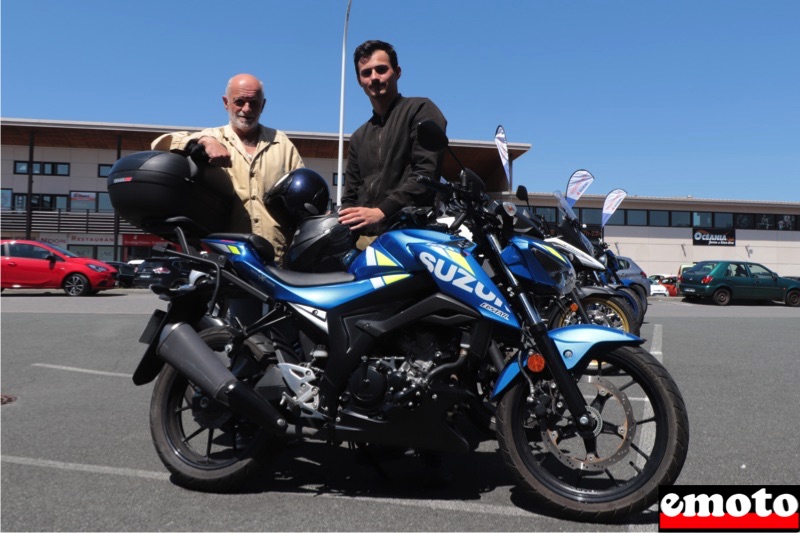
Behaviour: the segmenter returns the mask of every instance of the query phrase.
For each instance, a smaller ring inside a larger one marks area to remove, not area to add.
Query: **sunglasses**
[[[373,69],[377,74],[382,75],[388,72],[390,68],[388,65],[379,65],[373,68],[367,68],[360,71],[360,76],[365,78],[371,76]]]

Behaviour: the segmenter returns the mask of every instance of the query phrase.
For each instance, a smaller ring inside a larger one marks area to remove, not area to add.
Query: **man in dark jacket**
[[[447,121],[436,105],[427,98],[403,97],[398,91],[397,82],[401,74],[395,49],[388,43],[371,39],[357,47],[354,54],[354,62],[359,83],[369,98],[373,108],[373,116],[350,137],[347,169],[339,221],[365,236],[375,236],[386,230],[384,222],[405,206],[433,206],[435,194],[431,190],[416,182],[416,176],[426,176],[437,180],[440,174],[443,153],[424,150],[417,141],[417,125],[424,120],[433,120],[445,131]],[[373,239],[362,239],[358,245],[361,249]]]

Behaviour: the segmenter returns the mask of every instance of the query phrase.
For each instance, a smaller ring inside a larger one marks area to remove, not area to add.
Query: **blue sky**
[[[369,102],[356,83],[350,57],[355,46],[367,39],[380,38],[395,44],[403,71],[399,88],[405,96],[430,96],[447,116],[450,138],[492,141],[497,124],[504,125],[509,142],[531,143],[532,149],[514,163],[514,185],[525,184],[531,192],[563,189],[571,172],[584,167],[597,178],[586,194],[603,194],[621,186],[631,195],[800,202],[800,1],[794,0],[550,0],[489,1],[463,0],[353,0],[347,40],[345,132],[352,133],[370,114]],[[106,0],[2,0],[2,117],[204,127],[228,121],[220,99],[229,76],[249,71],[265,81],[268,101],[263,123],[288,131],[338,132],[342,38],[347,0],[243,0],[236,2],[165,0],[110,1]]]

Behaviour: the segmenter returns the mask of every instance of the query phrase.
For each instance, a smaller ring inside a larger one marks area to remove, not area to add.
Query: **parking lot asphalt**
[[[471,454],[446,456],[445,463],[455,478],[446,488],[421,485],[421,469],[414,459],[400,459],[386,466],[386,476],[361,461],[345,446],[298,442],[277,457],[270,473],[234,494],[208,494],[189,491],[172,484],[150,441],[148,414],[152,385],[135,388],[130,379],[144,347],[137,340],[152,309],[167,306],[146,290],[112,290],[92,297],[72,298],[57,291],[4,291],[0,300],[2,335],[2,394],[16,399],[2,406],[1,432],[2,512],[0,527],[3,531],[472,531],[657,531],[657,516],[653,509],[619,525],[581,524],[543,515],[514,484],[490,440]],[[689,456],[678,484],[800,484],[800,445],[794,427],[800,396],[800,342],[800,310],[778,304],[717,306],[687,303],[677,298],[652,298],[642,332],[646,347],[661,359],[676,380],[686,401],[691,429]]]

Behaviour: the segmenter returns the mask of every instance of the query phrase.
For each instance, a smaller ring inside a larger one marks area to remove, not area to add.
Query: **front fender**
[[[568,370],[572,369],[581,361],[599,352],[610,350],[623,346],[638,346],[646,342],[636,336],[626,332],[601,326],[581,324],[564,327],[549,331],[548,334],[555,344],[564,364]],[[507,363],[496,382],[490,399],[494,400],[504,393],[518,377],[522,371],[518,361],[515,357]]]

